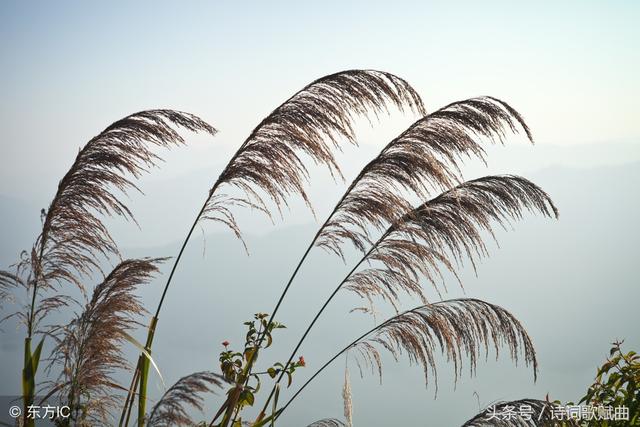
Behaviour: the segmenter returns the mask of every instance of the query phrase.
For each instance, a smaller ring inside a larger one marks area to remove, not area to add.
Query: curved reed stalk
[[[304,186],[309,174],[301,156],[308,156],[316,163],[328,167],[331,173],[342,176],[333,153],[343,141],[356,144],[352,123],[354,116],[372,112],[378,114],[386,111],[389,104],[396,106],[401,110],[408,109],[425,113],[420,97],[406,81],[392,74],[374,70],[348,70],[323,77],[306,86],[278,107],[254,129],[231,159],[211,188],[203,205],[185,238],[169,275],[154,316],[151,321],[145,347],[150,352],[159,315],[169,287],[185,248],[197,224],[202,220],[212,220],[227,225],[239,239],[243,238],[230,207],[238,204],[254,207],[269,215],[269,211],[265,197],[274,202],[278,210],[287,205],[287,198],[291,195],[300,195],[310,207]],[[146,406],[146,385],[149,366],[148,361],[141,356],[139,362],[140,379],[134,378],[129,398],[140,383],[139,406],[139,424],[141,425]],[[238,197],[218,192],[223,187],[239,189],[243,195]],[[121,424],[126,416],[123,410]]]
[[[214,388],[220,388],[227,382],[222,376],[212,372],[205,371],[203,372],[197,372],[179,379],[176,383],[167,390],[153,408],[148,419],[147,426],[152,427],[193,426],[197,424],[189,415],[187,408],[190,407],[202,412],[203,408],[204,400],[200,394],[213,392]]]
[[[72,414],[68,422],[72,421],[78,425],[110,424],[109,411],[117,406],[116,390],[127,390],[114,380],[113,375],[116,371],[130,369],[121,349],[127,340],[127,335],[139,324],[137,320],[145,311],[135,292],[139,286],[148,283],[158,270],[156,265],[164,259],[123,260],[94,290],[92,296],[83,309],[62,331],[62,338],[54,349],[52,365],[61,365],[62,370],[58,382],[53,389],[57,391],[61,402],[66,402]]]
[[[521,177],[505,175],[501,176],[490,176],[465,182],[408,212],[384,232],[338,285],[322,306],[305,331],[292,352],[288,362],[291,362],[313,327],[333,298],[343,288],[371,301],[373,297],[380,297],[393,305],[397,309],[399,293],[404,292],[417,297],[427,303],[419,280],[426,277],[437,289],[436,280],[443,265],[455,274],[457,265],[462,263],[465,255],[473,262],[476,257],[486,255],[486,248],[482,236],[483,231],[493,235],[493,222],[504,227],[513,219],[520,219],[525,211],[538,212],[548,217],[557,216],[558,212],[548,195],[536,185]],[[385,265],[383,269],[374,267],[356,272],[364,262],[379,262]],[[275,383],[283,379],[281,374]]]
[[[366,332],[346,346],[330,359],[309,378],[284,405],[277,415],[278,418],[309,384],[334,361],[348,351],[361,353],[360,360],[369,365],[373,371],[382,372],[382,366],[378,347],[385,349],[397,359],[402,354],[406,354],[410,361],[421,366],[425,376],[425,385],[429,384],[430,374],[433,375],[437,391],[437,375],[435,359],[436,349],[439,348],[448,361],[453,361],[456,380],[462,372],[464,355],[469,359],[470,375],[474,374],[478,359],[484,354],[488,357],[490,344],[494,349],[498,358],[500,345],[506,345],[510,356],[517,364],[520,358],[524,359],[525,364],[533,367],[534,379],[537,375],[537,362],[534,348],[528,335],[518,320],[503,308],[477,299],[455,299],[416,307],[390,318],[381,324]]]
[[[554,410],[558,407],[554,403],[542,400],[532,399],[523,399],[519,400],[504,402],[497,402],[464,423],[462,427],[484,427],[488,426],[499,427],[545,427],[557,424],[552,415]],[[576,421],[566,420],[562,425],[570,426],[577,425]],[[523,418],[519,413],[527,414]],[[505,416],[502,414],[510,414]]]

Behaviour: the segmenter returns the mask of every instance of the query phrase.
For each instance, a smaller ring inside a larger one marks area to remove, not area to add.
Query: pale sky
[[[638,142],[637,101],[640,97],[640,50],[636,48],[640,37],[640,3],[633,1],[533,2],[527,5],[511,2],[384,2],[326,2],[303,5],[297,2],[236,2],[232,5],[212,2],[149,2],[99,4],[80,2],[1,2],[0,7],[0,31],[2,160],[0,193],[20,193],[39,183],[59,180],[80,146],[114,120],[138,110],[157,107],[178,108],[198,114],[222,131],[213,144],[193,144],[203,152],[184,161],[184,169],[222,163],[228,154],[264,115],[308,82],[323,75],[347,68],[377,68],[403,76],[420,91],[430,111],[457,99],[490,94],[505,99],[523,113],[540,144],[571,144],[614,141]]]

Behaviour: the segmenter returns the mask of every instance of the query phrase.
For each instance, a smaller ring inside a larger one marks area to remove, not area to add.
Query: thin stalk
[[[266,332],[272,324],[279,309],[292,283],[311,250],[314,246],[323,229],[335,213],[337,210],[340,204],[344,199],[348,193],[347,191],[343,196],[329,216],[317,232],[304,253],[302,257],[296,266],[293,273],[289,279],[277,302],[275,307],[270,316],[266,327],[264,333],[259,336],[258,343],[256,349],[256,351],[251,354],[247,364],[252,367],[254,360],[257,356],[260,347],[266,336]],[[244,384],[245,386],[251,374],[251,367],[246,378]],[[236,421],[235,417],[232,421],[232,425]],[[270,399],[274,392],[273,389],[270,395]]]
[[[393,321],[399,317],[418,310],[426,306],[422,305],[395,315],[379,325],[374,327],[363,334],[349,344],[337,353],[315,372],[296,392],[279,411],[275,418],[277,419],[284,411],[311,382],[332,363],[342,355],[365,338]]]
[[[377,247],[378,243],[376,243],[358,262],[349,272],[339,284],[325,302],[308,326],[292,352],[288,360],[284,365],[285,367],[289,365],[306,338],[315,324],[326,308],[338,292],[351,276],[360,266]],[[266,401],[262,412],[266,411],[271,399],[275,392],[277,386],[282,379],[286,370],[282,370],[275,383]]]
[[[44,238],[42,239],[40,248],[38,262],[35,267],[35,271],[33,283],[33,290],[27,327],[28,329],[24,347],[24,361],[22,374],[23,402],[23,419],[25,427],[34,427],[35,423],[34,419],[27,416],[29,412],[29,406],[33,405],[33,401],[35,392],[35,383],[36,367],[33,366],[32,359],[31,345],[35,320],[35,309],[38,285],[38,280],[41,273],[40,268],[42,261],[44,250]]]
[[[334,208],[315,235],[295,269],[287,284],[282,292],[274,309],[270,316],[266,331],[275,318],[275,316],[299,270],[327,224],[333,217],[340,207],[343,202],[353,189],[366,174],[369,166],[376,161],[377,157],[367,164],[349,186],[344,193],[341,198],[336,204]],[[264,407],[268,404],[275,391],[275,384]],[[319,313],[313,321],[311,327],[313,325],[328,303],[328,300]],[[258,348],[265,338],[265,333],[258,339]],[[381,240],[381,238],[367,254],[368,255],[378,244]],[[257,355],[257,351],[251,357],[252,360]],[[289,360],[290,363],[295,354],[295,351]],[[276,383],[277,384],[284,373],[284,370]],[[335,290],[330,299],[336,294]],[[310,329],[305,332],[304,338]],[[357,264],[359,265],[366,256]],[[299,349],[300,342],[296,349]],[[356,266],[350,274],[355,270]]]
[[[221,182],[219,177],[209,192],[209,194],[187,234],[176,258],[164,288],[154,316],[151,321],[145,345],[145,350],[150,353],[160,312],[162,307],[169,287],[171,283],[178,265],[195,228],[205,211],[208,204]],[[146,409],[146,384],[148,380],[149,362],[142,352],[135,372],[132,390],[134,390],[140,382],[139,407],[139,411],[144,411],[138,415],[138,425],[141,427],[144,425],[144,412]],[[234,154],[223,171],[220,176],[224,175],[227,169],[235,160],[240,154],[249,140],[248,138]],[[123,417],[128,408],[124,405],[119,426],[122,426]]]
[[[133,375],[132,384],[124,404],[120,419],[119,426],[128,425],[129,416],[134,399],[135,390],[139,385],[138,411],[138,426],[144,425],[144,416],[146,409],[146,386],[148,379],[149,363],[145,356],[142,352]],[[179,262],[198,222],[203,214],[215,188],[214,187],[195,219],[185,238],[172,267],[155,313],[151,320],[148,330],[147,338],[145,344],[145,350],[150,353],[160,312],[163,304],[170,284],[173,278]]]
[[[132,406],[133,401],[135,394],[135,388],[136,388],[140,373],[138,367],[141,363],[141,356],[139,356],[138,363],[132,379],[131,385],[129,389],[127,397],[123,406],[123,411],[119,423],[120,426],[124,425],[128,427]]]
[[[333,209],[325,221],[315,235],[300,261],[298,263],[292,275],[280,296],[276,305],[269,318],[268,326],[265,332],[272,323],[278,310],[282,303],[293,281],[307,256],[328,223],[333,217],[340,207],[346,198],[367,173],[370,166],[376,162],[379,156],[372,160],[363,168],[355,179],[351,183]],[[264,333],[259,340],[259,346],[263,341],[265,337]],[[393,143],[393,141],[387,145],[383,151]]]

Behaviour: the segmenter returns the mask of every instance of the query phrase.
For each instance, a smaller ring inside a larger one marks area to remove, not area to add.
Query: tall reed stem
[[[394,320],[399,317],[418,310],[425,306],[419,306],[396,315],[388,319],[384,322],[372,328],[357,338],[341,350],[330,359],[315,372],[282,407],[275,416],[276,420],[285,410],[297,397],[310,383],[332,363],[343,354],[369,335],[382,328]]]
[[[35,427],[35,419],[28,417],[29,412],[29,408],[33,403],[35,391],[35,377],[37,370],[37,364],[34,366],[33,362],[32,343],[35,319],[35,307],[36,303],[39,278],[41,274],[41,262],[44,252],[44,239],[42,239],[40,248],[38,262],[35,268],[34,274],[33,289],[27,327],[27,336],[25,337],[24,352],[24,359],[22,375],[23,403],[23,419],[25,427]]]
[[[138,426],[142,427],[144,424],[144,418],[146,411],[146,389],[148,380],[149,362],[145,355],[141,353],[131,386],[120,419],[120,425],[123,425],[124,418],[129,406],[133,403],[132,392],[139,386],[138,411]],[[154,316],[151,319],[145,344],[145,350],[150,354],[161,309],[163,305],[167,292],[183,254],[196,226],[205,210],[209,200],[214,191],[211,191],[209,196],[203,205],[190,228],[174,262],[166,283]],[[127,423],[129,418],[127,414]]]
[[[253,362],[264,339],[269,328],[273,322],[278,311],[282,303],[301,267],[322,232],[324,228],[331,219],[338,209],[340,205],[354,185],[352,184],[336,205],[333,210],[319,229],[305,251],[302,257],[296,266],[293,273],[289,279],[278,300],[274,309],[269,317],[268,323],[264,333],[259,336],[257,348],[251,355],[248,362],[250,369],[244,384],[246,385],[250,376]],[[269,399],[270,400],[275,390],[275,387],[271,392]],[[236,419],[235,417],[232,421],[232,426]],[[287,366],[291,359],[288,362],[285,366]],[[223,424],[221,427],[225,427]]]
[[[158,320],[168,289],[171,283],[180,260],[196,226],[205,212],[208,204],[221,182],[219,178],[210,190],[209,194],[187,234],[176,258],[164,288],[154,316],[151,320],[144,349],[150,354]],[[145,355],[141,353],[138,364],[134,373],[134,378],[132,382],[133,387],[130,389],[120,420],[121,427],[127,410],[127,401],[132,406],[133,400],[132,391],[140,384],[138,424],[139,427],[143,427],[146,408],[146,386],[148,379],[149,365],[149,361]],[[248,142],[248,138],[234,154],[223,171],[220,176],[223,176],[227,169],[235,160],[240,154]]]
[[[280,296],[274,309],[269,317],[269,321],[266,330],[267,330],[274,320],[277,313],[285,297],[288,292],[293,281],[297,275],[302,265],[326,226],[338,210],[343,202],[360,180],[367,168],[368,164],[353,181],[346,190],[339,201],[336,204],[334,208],[320,228],[318,230],[301,259],[296,266],[293,273],[287,283]],[[259,337],[258,344],[258,349],[265,337],[264,333]],[[267,401],[268,404],[275,391],[275,384]],[[328,301],[313,321],[310,327],[314,324],[317,318],[328,303]],[[249,363],[257,356],[258,350],[251,355]],[[288,362],[285,366],[287,366],[291,361],[295,355],[295,350]],[[276,384],[280,381],[284,372],[283,370]],[[305,333],[305,337],[309,330],[309,328]],[[298,349],[301,343],[295,348]],[[368,163],[371,164],[375,159]],[[249,375],[247,379],[248,382]]]
[[[351,276],[377,247],[377,242],[358,262],[349,272],[330,295],[308,326],[292,352],[288,360],[284,365],[286,368],[293,359],[309,333],[326,308],[338,292]],[[275,383],[264,405],[262,412],[266,411],[267,408],[275,392],[277,386],[282,379],[286,370],[282,370]]]

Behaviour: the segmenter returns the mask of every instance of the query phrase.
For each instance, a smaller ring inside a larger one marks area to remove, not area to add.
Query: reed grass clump
[[[171,110],[146,110],[115,122],[86,144],[61,182],[50,207],[42,212],[42,232],[11,271],[0,271],[0,296],[5,303],[19,288],[31,301],[12,315],[26,325],[23,401],[25,411],[33,402],[44,338],[33,348],[31,341],[36,334],[51,338],[54,348],[47,372],[56,374],[52,380],[42,382],[50,396],[55,394],[71,408],[71,417],[57,420],[60,425],[204,425],[224,427],[280,425],[286,411],[305,388],[332,363],[343,356],[347,361],[343,391],[345,422],[329,417],[310,426],[353,426],[353,408],[348,364],[353,360],[361,374],[369,370],[383,378],[382,351],[421,366],[427,384],[437,389],[437,356],[442,353],[453,366],[456,380],[466,366],[473,376],[483,355],[505,353],[516,363],[521,360],[537,375],[537,360],[532,340],[516,317],[502,307],[473,298],[446,300],[448,276],[460,283],[459,268],[487,256],[486,238],[496,238],[495,227],[506,227],[532,213],[555,219],[559,213],[548,194],[526,178],[512,175],[494,175],[466,181],[463,174],[464,162],[472,158],[486,162],[486,144],[505,144],[511,134],[522,133],[531,143],[534,139],[522,116],[506,102],[492,97],[479,97],[455,102],[428,114],[417,91],[407,81],[390,73],[373,70],[348,70],[317,79],[291,96],[264,118],[249,134],[210,187],[168,272],[156,310],[148,313],[137,291],[154,277],[165,258],[124,259],[103,220],[112,215],[136,221],[121,195],[138,188],[134,181],[159,163],[158,149],[186,144],[178,129],[215,134],[217,130],[195,115]],[[147,385],[154,363],[152,348],[161,310],[195,226],[207,221],[223,223],[245,244],[235,210],[248,206],[269,216],[283,212],[292,197],[300,197],[313,210],[308,193],[310,163],[325,167],[334,178],[343,178],[336,154],[346,144],[358,145],[354,124],[357,116],[371,119],[394,109],[418,115],[414,123],[389,142],[354,178],[317,231],[282,288],[273,287],[275,305],[270,314],[258,313],[248,323],[244,346],[234,350],[226,340],[220,355],[220,373],[205,371],[185,376],[167,389],[149,411]],[[346,245],[355,246],[360,257],[340,283],[328,285],[327,295],[284,363],[261,357],[274,342],[274,332],[285,327],[275,318],[309,253],[319,247],[347,262]],[[311,367],[300,352],[309,333],[341,290],[359,295],[366,305],[353,310],[376,313],[375,304],[390,304],[396,313],[352,341],[312,373],[302,385],[294,389],[300,369]],[[45,319],[53,311],[72,306],[80,307],[67,325],[46,324]],[[205,408],[203,395],[218,390],[223,392],[218,408]],[[125,359],[123,348],[130,343],[141,351],[136,363]],[[141,344],[133,336],[147,318],[147,339]],[[118,384],[114,372],[130,371],[131,383]],[[81,290],[81,301],[76,301],[66,289],[68,284]],[[434,288],[441,300],[429,301],[425,286]],[[547,406],[543,401],[526,400],[537,412]],[[192,411],[201,411],[210,421],[198,423]],[[405,296],[420,304],[404,310]],[[103,272],[106,260],[116,261],[110,273]],[[480,414],[465,425],[478,425],[484,415]],[[256,407],[256,416],[246,416],[249,407]],[[96,286],[86,286],[99,276]]]

